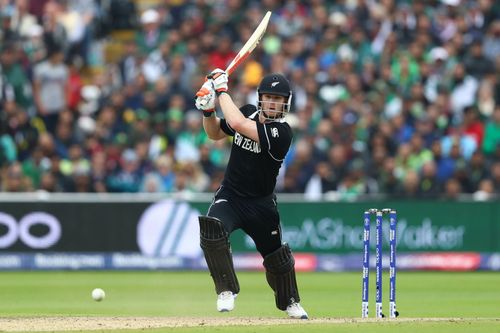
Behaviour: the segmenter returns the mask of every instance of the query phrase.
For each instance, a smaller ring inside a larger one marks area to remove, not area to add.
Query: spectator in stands
[[[28,59],[31,64],[35,64],[41,61],[45,58],[47,53],[45,44],[43,38],[44,31],[42,26],[37,24],[32,26],[26,39],[23,43],[23,48],[26,55]]]
[[[7,1],[7,4],[0,4],[0,33],[1,31],[0,40],[2,43],[6,43],[15,42],[18,37],[12,25],[12,17],[14,9]]]
[[[45,61],[35,66],[34,70],[33,95],[37,111],[39,115],[43,120],[48,131],[54,133],[59,118],[59,114],[67,107],[67,96],[66,92],[69,74],[67,66],[63,62],[64,58],[64,54],[59,47],[54,46],[53,48],[48,50],[48,60]]]
[[[60,49],[64,52],[68,51],[69,46],[67,42],[68,40],[68,33],[65,28],[59,20],[59,14],[60,12],[58,3],[54,1],[48,1],[45,5],[43,11],[43,16],[42,20],[44,32],[44,38],[47,49],[51,49],[52,50],[56,48]]]
[[[100,193],[107,192],[106,183],[106,178],[108,174],[107,157],[105,152],[101,150],[94,152],[91,158],[91,167],[90,174],[92,185],[93,190]]]
[[[432,160],[423,164],[421,170],[421,174],[419,188],[419,196],[427,198],[434,198],[438,196],[442,189],[439,181],[437,177],[437,172],[436,163]]]
[[[140,164],[137,155],[133,149],[127,149],[123,151],[121,156],[120,165],[115,173],[108,177],[106,183],[107,188],[111,192],[138,192],[143,178],[139,170]]]
[[[7,132],[5,122],[1,121],[0,124],[0,167],[4,167],[16,162],[17,158],[17,153],[14,140],[12,138]]]
[[[450,128],[449,134],[443,137],[441,141],[442,143],[442,151],[445,156],[453,155],[452,149],[456,148],[459,152],[459,155],[465,159],[465,160],[469,160],[474,152],[478,147],[475,135],[465,134],[465,126],[463,123],[456,126]]]
[[[28,92],[30,83],[21,62],[20,47],[14,43],[5,43],[1,45],[0,64],[0,101],[3,103],[11,101],[16,103],[27,110],[30,106],[31,102],[30,97]]]
[[[33,185],[30,179],[23,174],[21,165],[17,162],[15,162],[9,166],[6,173],[3,178],[4,182],[2,191],[9,192],[28,192],[34,189]]]
[[[15,114],[12,115],[12,119],[5,123],[7,123],[9,134],[15,143],[17,154],[17,158],[22,161],[30,157],[37,143],[39,134],[36,126],[37,120],[35,119],[30,119],[28,112],[20,108],[16,108]]]
[[[83,35],[74,48],[75,53],[79,55],[85,65],[89,64],[90,50],[91,44],[94,33],[99,33],[98,30],[103,28],[99,17],[100,11],[99,7],[103,4],[98,4],[99,0],[64,0],[68,3],[62,3],[63,9],[66,5],[66,11],[71,12],[75,12],[79,14],[80,20],[83,24]],[[71,54],[69,54],[67,58],[71,58]]]
[[[462,191],[462,189],[460,183],[457,179],[453,178],[450,178],[445,184],[444,198],[450,200],[454,200],[458,199]]]
[[[468,73],[477,78],[481,78],[491,72],[491,68],[493,68],[493,62],[489,58],[484,55],[483,50],[483,41],[480,39],[476,39],[470,46],[469,50],[469,54],[465,57],[464,62],[467,72]]]
[[[231,38],[228,34],[224,34],[220,36],[216,42],[217,47],[213,49],[209,56],[210,62],[211,67],[218,68],[226,68],[236,55],[232,48],[232,42]]]
[[[477,191],[473,193],[473,197],[474,201],[484,201],[493,199],[495,196],[495,191],[493,181],[490,179],[483,179],[483,180],[479,182],[478,190]]]
[[[486,56],[489,60],[493,62],[497,58],[500,53],[500,20],[497,20],[492,23],[487,32],[483,42],[483,50],[484,56]]]
[[[457,124],[462,121],[463,111],[466,107],[473,105],[478,87],[478,80],[467,73],[463,64],[460,63],[455,66],[450,87],[450,100],[454,123]]]
[[[15,0],[15,7],[13,15],[11,19],[11,26],[12,30],[16,33],[16,35],[24,39],[29,38],[34,26],[38,24],[35,16],[30,14],[28,6],[29,2],[28,0]]]
[[[474,153],[467,167],[467,174],[468,174],[472,184],[473,190],[477,190],[481,181],[489,177],[488,167],[486,158],[483,152],[479,149],[474,152]]]
[[[140,21],[142,26],[142,30],[137,33],[136,38],[136,42],[138,46],[139,50],[142,54],[148,54],[156,49],[164,42],[166,38],[166,34],[161,28],[160,16],[158,12],[154,9],[148,9],[141,14]]]
[[[492,180],[494,185],[495,191],[496,194],[500,194],[500,162],[497,161],[491,165],[490,171],[491,177]]]
[[[335,177],[332,170],[327,162],[319,162],[316,166],[315,172],[306,185],[304,192],[306,198],[312,200],[316,200],[321,199],[323,194],[337,190],[338,185],[335,180]]]
[[[495,110],[491,118],[488,122],[485,129],[484,139],[482,149],[487,154],[492,154],[497,148],[500,144],[500,105],[497,105]]]

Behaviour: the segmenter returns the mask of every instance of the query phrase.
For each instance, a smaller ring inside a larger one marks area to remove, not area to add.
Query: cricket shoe
[[[218,295],[217,302],[217,310],[220,312],[228,312],[233,310],[235,305],[235,299],[237,296],[237,294],[234,294],[230,291],[223,291]]]
[[[295,302],[294,302],[287,307],[286,311],[288,315],[290,318],[301,319],[308,319],[308,315],[306,312],[299,303]]]

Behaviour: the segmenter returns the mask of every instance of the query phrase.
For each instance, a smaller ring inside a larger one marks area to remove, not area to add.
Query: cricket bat
[[[268,11],[260,23],[247,41],[240,50],[236,56],[227,67],[225,70],[228,76],[249,56],[259,43],[263,36],[266,30],[272,13]],[[210,75],[208,78],[212,78]]]
[[[263,36],[266,30],[272,13],[269,10],[248,40],[244,45],[239,52],[226,69],[226,72],[228,76],[247,58],[256,47],[259,43]]]

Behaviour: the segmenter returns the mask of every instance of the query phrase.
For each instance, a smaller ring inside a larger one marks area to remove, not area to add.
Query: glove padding
[[[222,93],[223,92],[227,92],[228,88],[228,77],[227,73],[223,70],[219,68],[218,68],[214,70],[207,76],[212,80],[213,86],[213,87],[218,94]]]
[[[197,109],[202,111],[209,112],[214,112],[215,108],[215,92],[211,80],[207,80],[196,94],[197,97],[195,103]]]

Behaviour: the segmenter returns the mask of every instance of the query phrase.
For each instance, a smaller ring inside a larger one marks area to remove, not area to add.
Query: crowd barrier
[[[120,194],[93,195],[63,194],[52,195],[45,193],[17,194],[1,193],[0,198],[0,270],[51,269],[206,269],[199,243],[198,215],[205,213],[211,201],[211,194],[174,195]],[[396,209],[398,213],[397,237],[398,269],[463,270],[500,270],[500,206],[498,202],[485,202],[370,200],[351,202],[308,201],[298,196],[278,196],[278,203],[280,211],[284,241],[288,242],[297,256],[298,270],[340,271],[360,269],[363,244],[363,211],[371,207]],[[236,266],[242,269],[261,269],[262,263],[251,239],[239,230],[230,237]],[[383,233],[383,246],[388,247],[388,225]]]

